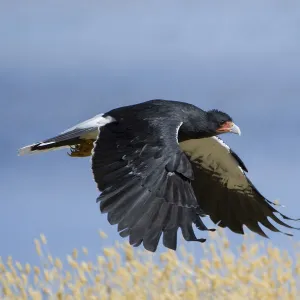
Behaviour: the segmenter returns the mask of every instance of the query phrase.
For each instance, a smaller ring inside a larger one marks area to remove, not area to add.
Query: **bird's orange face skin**
[[[230,132],[232,127],[233,127],[234,123],[230,121],[228,121],[223,124],[222,125],[222,126],[217,129],[216,132],[221,133],[225,133]]]

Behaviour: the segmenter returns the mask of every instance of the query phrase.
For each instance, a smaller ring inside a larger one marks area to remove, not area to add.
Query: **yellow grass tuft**
[[[92,262],[88,260],[88,249],[84,247],[79,252],[76,248],[66,258],[66,265],[61,258],[51,256],[47,248],[47,238],[43,235],[34,241],[37,255],[41,258],[41,265],[33,266],[27,263],[23,264],[9,256],[5,261],[0,258],[0,299],[104,299],[136,299],[140,300],[147,299],[244,299],[300,299],[300,251],[295,248],[295,257],[291,257],[287,252],[265,243],[256,243],[253,238],[246,238],[244,242],[234,254],[229,242],[224,234],[217,236],[211,233],[209,241],[201,245],[204,253],[200,261],[198,260],[181,245],[177,252],[166,250],[158,256],[140,249],[135,249],[126,243],[122,244],[116,243],[116,247],[103,248],[102,252]],[[101,238],[108,237],[104,232],[98,231]]]

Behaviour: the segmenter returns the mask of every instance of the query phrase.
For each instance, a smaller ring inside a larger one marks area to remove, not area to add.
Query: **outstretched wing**
[[[163,232],[163,245],[175,250],[177,243],[177,231],[180,226],[184,238],[189,241],[204,241],[204,239],[197,239],[193,230],[192,224],[196,225],[200,230],[207,230],[200,218],[201,212],[191,184],[193,173],[190,162],[184,153],[180,150],[177,140],[177,135],[181,122],[168,120],[166,127],[162,121],[157,121],[134,119],[129,120],[121,119],[101,127],[101,132],[95,144],[94,152],[92,156],[92,169],[98,189],[102,192],[98,199],[101,212],[108,213],[108,220],[110,224],[118,224],[118,230],[122,237],[129,236],[130,244],[137,246],[142,243],[147,250],[155,252]]]
[[[180,147],[187,155],[190,159],[192,165],[195,178],[192,184],[195,194],[203,211],[209,215],[213,222],[222,227],[227,227],[234,232],[244,234],[243,225],[246,225],[250,230],[263,236],[267,237],[259,225],[260,223],[272,231],[279,232],[279,230],[267,219],[270,218],[278,224],[290,228],[297,229],[280,220],[274,213],[278,213],[283,219],[294,220],[278,212],[271,204],[275,204],[263,197],[247,177],[245,173],[247,170],[240,158],[218,137],[189,140],[180,143]]]

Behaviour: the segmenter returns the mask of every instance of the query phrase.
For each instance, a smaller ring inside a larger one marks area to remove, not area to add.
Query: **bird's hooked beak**
[[[232,133],[236,134],[241,135],[241,131],[239,127],[234,123],[230,121],[226,122],[221,126],[221,127],[216,130],[217,133]]]

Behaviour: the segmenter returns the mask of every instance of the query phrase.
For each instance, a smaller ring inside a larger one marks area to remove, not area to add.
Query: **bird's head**
[[[221,111],[213,109],[208,111],[207,114],[210,130],[216,134],[229,133],[234,133],[240,135],[241,135],[241,131],[239,127],[235,124],[234,123],[231,117],[227,114]]]

